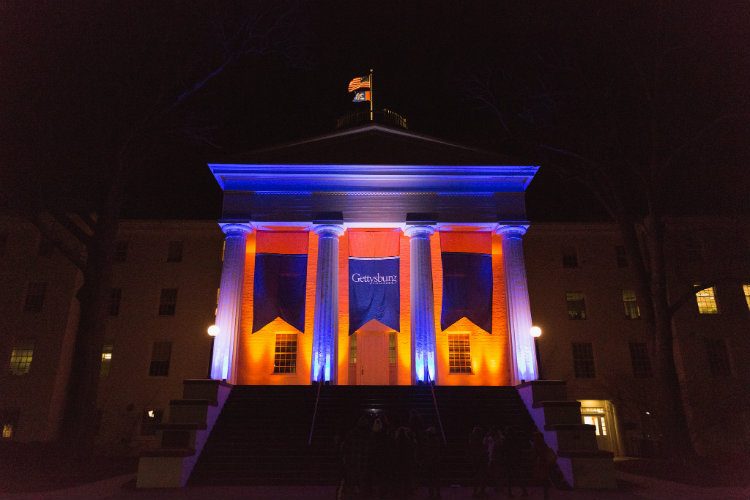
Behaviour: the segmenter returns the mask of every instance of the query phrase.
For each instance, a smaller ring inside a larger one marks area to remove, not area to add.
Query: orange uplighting
[[[454,251],[483,249],[482,253],[491,252],[493,280],[492,309],[492,333],[486,332],[464,317],[444,331],[441,330],[442,284],[441,234],[437,232],[430,237],[434,300],[436,343],[436,376],[438,385],[506,385],[510,383],[505,282],[502,261],[501,236],[486,232],[468,231],[451,231],[446,239],[442,234],[444,245]],[[239,384],[295,384],[306,385],[310,383],[318,248],[318,236],[309,230],[306,234],[307,270],[305,316],[304,332],[300,332],[278,318],[253,334],[253,282],[258,231],[248,235],[247,244],[237,364],[237,380]],[[412,352],[410,306],[410,239],[398,230],[396,240],[400,257],[400,331],[396,333],[397,385],[410,385],[412,381]],[[337,365],[336,384],[355,384],[356,380],[349,380],[349,282],[348,269],[349,255],[358,250],[351,247],[351,241],[346,232],[339,240],[339,329],[337,337]],[[273,374],[273,365],[276,333],[297,333],[297,357],[296,374]],[[472,373],[450,373],[448,346],[448,335],[457,333],[469,334]],[[299,240],[292,236],[289,240],[294,243],[289,249],[298,252],[301,247]],[[381,232],[393,235],[393,230],[358,229],[357,232]],[[353,238],[380,238],[378,234]],[[287,237],[280,233],[280,241]]]

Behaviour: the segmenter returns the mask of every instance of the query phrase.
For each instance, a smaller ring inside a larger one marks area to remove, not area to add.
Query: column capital
[[[503,236],[507,236],[521,238],[526,232],[529,226],[528,224],[518,223],[505,224],[499,223],[494,230],[495,234]]]
[[[404,230],[405,235],[411,238],[427,238],[435,232],[435,227],[431,225],[407,225]]]
[[[227,236],[234,235],[243,235],[251,233],[253,229],[252,223],[248,221],[219,221],[219,225],[222,230]]]
[[[338,237],[344,234],[345,230],[343,225],[335,224],[317,224],[313,226],[313,232],[321,238],[325,238]]]

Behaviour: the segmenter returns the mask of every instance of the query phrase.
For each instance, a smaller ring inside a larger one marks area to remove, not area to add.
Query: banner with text
[[[363,258],[349,257],[349,335],[371,320],[375,319],[396,331],[400,330],[399,257],[390,257]]]

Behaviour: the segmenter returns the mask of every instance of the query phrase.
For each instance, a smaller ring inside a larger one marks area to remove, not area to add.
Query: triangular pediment
[[[492,152],[484,151],[448,142],[436,138],[378,124],[368,124],[296,142],[239,154],[221,160],[222,163],[313,164],[343,164],[412,165],[518,165],[519,161]]]

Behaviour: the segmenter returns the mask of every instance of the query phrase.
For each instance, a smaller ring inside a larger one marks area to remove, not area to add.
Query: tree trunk
[[[667,457],[689,459],[693,458],[694,450],[683,403],[682,389],[677,372],[674,355],[674,341],[668,295],[664,253],[664,231],[663,222],[653,211],[645,218],[645,244],[650,272],[650,299],[653,309],[653,326],[657,389],[658,393],[657,404],[657,418],[663,435],[664,453]]]

